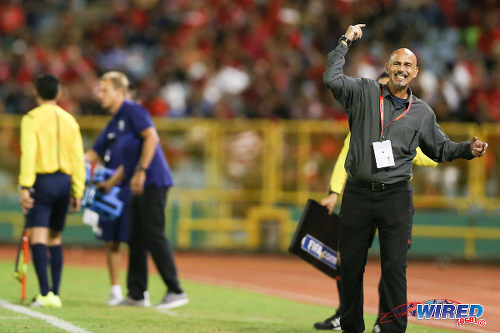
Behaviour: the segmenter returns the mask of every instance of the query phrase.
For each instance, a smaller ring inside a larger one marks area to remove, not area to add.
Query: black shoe
[[[340,319],[340,315],[335,314],[321,322],[317,322],[314,324],[314,328],[320,330],[335,330],[339,331],[341,330]]]

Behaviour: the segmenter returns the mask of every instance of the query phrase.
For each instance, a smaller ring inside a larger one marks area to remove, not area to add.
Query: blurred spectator
[[[346,22],[362,22],[367,24],[370,44],[354,46],[345,68],[348,75],[376,78],[384,67],[383,61],[393,49],[404,46],[414,50],[422,61],[420,78],[414,87],[436,112],[439,120],[490,122],[500,122],[500,8],[496,0],[443,0],[437,1],[357,0],[355,10],[351,0],[328,0],[106,0],[50,0],[48,6],[37,0],[7,0],[0,3],[0,31],[2,38],[0,45],[0,112],[19,113],[29,109],[32,104],[28,85],[37,73],[49,71],[62,78],[65,90],[64,104],[74,114],[103,114],[92,93],[98,76],[107,70],[123,70],[137,83],[139,97],[154,116],[182,117],[313,118],[346,119],[344,114],[323,87],[322,78],[327,52],[334,48]]]

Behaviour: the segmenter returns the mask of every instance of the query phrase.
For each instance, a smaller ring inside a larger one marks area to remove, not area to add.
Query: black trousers
[[[341,325],[344,332],[353,333],[361,333],[365,330],[363,315],[363,276],[367,258],[367,254],[371,241],[373,227],[377,226],[379,233],[382,276],[379,286],[380,306],[385,316],[383,322],[379,323],[383,332],[405,332],[407,324],[407,315],[398,316],[394,311],[400,310],[407,302],[407,285],[406,276],[408,241],[408,236],[411,226],[411,215],[412,199],[408,183],[402,183],[388,189],[377,192],[363,185],[348,181],[345,188],[340,214],[340,253],[342,261]]]
[[[165,236],[165,210],[168,188],[146,187],[141,195],[132,197],[130,211],[130,216],[129,261],[127,282],[128,290],[128,296],[134,299],[143,299],[143,292],[147,290],[148,274],[147,253],[150,252],[158,271],[167,287],[167,291],[170,291],[178,293],[182,292],[177,276],[177,272],[172,252]]]

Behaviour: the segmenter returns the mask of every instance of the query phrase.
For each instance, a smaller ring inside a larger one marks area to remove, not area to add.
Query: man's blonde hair
[[[129,85],[129,81],[127,77],[124,73],[116,71],[111,71],[106,73],[101,76],[101,81],[108,80],[110,81],[115,89],[123,89],[124,92],[128,92]]]

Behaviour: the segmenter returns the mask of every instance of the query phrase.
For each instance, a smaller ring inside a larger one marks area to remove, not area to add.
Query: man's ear
[[[414,76],[413,74],[413,79],[417,77],[419,71],[419,67],[417,66],[415,69]]]
[[[55,100],[56,98],[56,101],[60,99],[62,96],[62,89],[59,87],[57,94]]]

